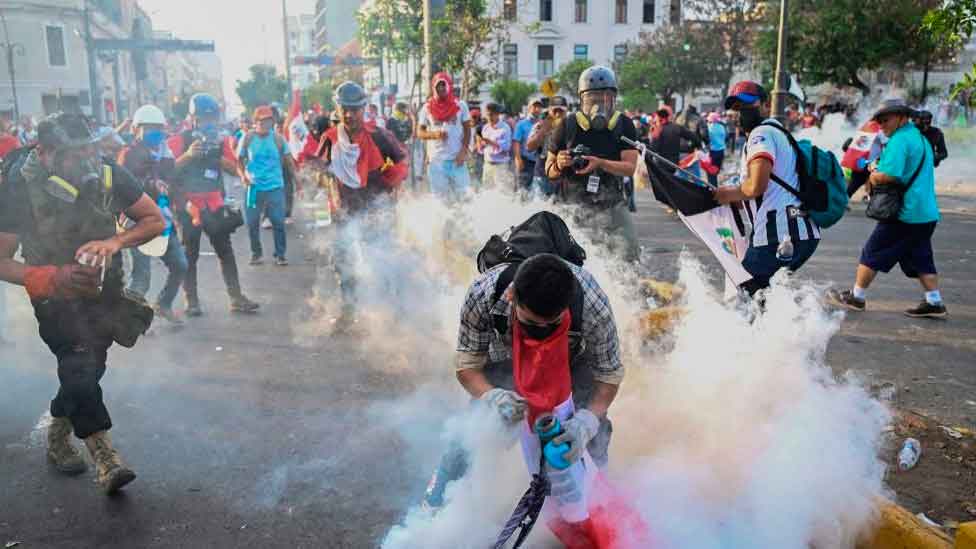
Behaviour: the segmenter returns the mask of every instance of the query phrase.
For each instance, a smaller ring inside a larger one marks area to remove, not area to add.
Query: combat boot
[[[48,429],[48,441],[47,456],[48,460],[60,472],[67,475],[77,475],[87,471],[87,465],[82,456],[72,444],[70,440],[73,430],[69,420],[64,417],[53,419]]]
[[[107,495],[113,494],[136,478],[136,474],[123,464],[119,455],[112,445],[108,431],[100,431],[84,439],[96,467],[96,483],[101,491]]]

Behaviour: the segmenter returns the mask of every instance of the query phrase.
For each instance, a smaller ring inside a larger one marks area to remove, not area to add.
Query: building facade
[[[356,16],[359,9],[364,4],[366,0],[317,0],[315,9],[314,22],[315,31],[314,38],[317,55],[334,55],[342,50],[347,52],[353,50],[359,50],[358,45],[350,44],[358,39],[358,20]],[[329,66],[318,67],[320,78],[325,79],[331,78],[333,69]]]
[[[316,56],[318,51],[316,40],[315,14],[303,14],[296,16],[289,16],[287,20],[289,48],[289,52],[292,58]],[[292,62],[291,67],[291,78],[296,89],[305,89],[318,81],[318,67],[314,65],[302,65]]]

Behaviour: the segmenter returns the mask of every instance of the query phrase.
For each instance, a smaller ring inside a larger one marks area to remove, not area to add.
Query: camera
[[[574,147],[570,152],[572,160],[571,166],[574,171],[580,171],[586,168],[588,162],[583,156],[592,156],[593,154],[592,150],[585,145],[580,144]]]
[[[193,140],[201,142],[203,152],[202,157],[209,160],[219,159],[222,155],[222,150],[223,144],[221,139],[219,133],[206,131],[194,131],[192,135]]]

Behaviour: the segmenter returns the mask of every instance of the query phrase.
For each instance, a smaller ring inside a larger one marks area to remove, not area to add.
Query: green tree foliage
[[[586,59],[574,59],[574,60],[564,64],[557,70],[553,77],[560,89],[568,91],[571,97],[578,97],[578,82],[580,74],[588,68],[594,65],[593,61]]]
[[[761,27],[764,13],[769,9],[770,3],[766,0],[685,0],[684,9],[690,14],[701,14],[704,20],[700,22],[720,48],[721,61],[715,64],[715,78],[722,83],[721,97],[726,95],[731,79],[737,66],[745,62],[751,52],[757,34]]]
[[[905,63],[921,61],[926,48],[906,47],[910,44],[919,44],[921,23],[929,5],[936,0],[795,0],[789,4],[789,30],[788,43],[790,72],[798,75],[803,85],[816,85],[827,82],[840,86],[853,86],[866,95],[871,91],[859,76],[860,71],[877,69],[888,63]],[[775,65],[779,10],[769,9],[766,15],[766,30],[760,34],[756,44],[767,68]]]
[[[618,74],[620,92],[624,99],[623,104],[627,107],[652,108],[658,100],[670,103],[674,95],[689,93],[699,88],[720,83],[718,73],[723,60],[724,51],[720,42],[710,35],[706,24],[688,22],[678,25],[670,25],[643,36],[641,42],[628,48],[629,54],[620,64]]]
[[[331,83],[326,81],[321,81],[311,85],[302,92],[302,98],[303,104],[306,108],[310,108],[313,104],[317,103],[321,105],[323,109],[331,111],[334,107],[333,98],[333,89]]]
[[[512,79],[502,79],[497,81],[491,86],[490,94],[494,101],[506,107],[508,112],[513,113],[520,112],[523,106],[527,104],[529,97],[536,91],[536,87],[532,84]]]
[[[289,101],[287,81],[284,76],[278,74],[274,66],[258,64],[250,67],[250,77],[247,81],[237,80],[236,91],[246,109],[250,113],[258,106],[276,101],[286,105]]]
[[[924,22],[925,30],[939,37],[960,47],[976,30],[976,0],[950,0],[937,9],[932,10],[926,14]]]

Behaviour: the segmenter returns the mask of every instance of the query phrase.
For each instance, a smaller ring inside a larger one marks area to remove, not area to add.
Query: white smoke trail
[[[405,397],[372,404],[370,414],[387,423],[411,450],[409,464],[425,474],[435,468],[438,454],[452,435],[464,434],[473,453],[468,476],[448,486],[448,504],[433,518],[411,506],[400,524],[392,527],[382,545],[387,548],[460,548],[489,546],[530,480],[509,435],[485,418],[469,413],[466,395],[453,378],[452,361],[458,313],[464,293],[474,274],[474,255],[486,239],[546,207],[563,215],[589,254],[588,265],[610,297],[619,324],[628,374],[611,414],[616,429],[611,449],[610,478],[625,488],[661,547],[851,547],[857,534],[869,527],[874,514],[873,498],[883,493],[883,465],[877,458],[881,434],[889,413],[852,378],[835,379],[824,362],[824,351],[840,320],[824,311],[815,290],[780,280],[769,294],[767,313],[752,323],[722,303],[698,263],[688,256],[681,259],[681,276],[688,313],[673,333],[668,347],[642,345],[635,327],[641,307],[636,290],[636,273],[591,244],[566,212],[542,203],[518,204],[505,194],[485,192],[463,206],[448,208],[431,198],[408,198],[399,203],[397,245],[410,250],[400,265],[374,257],[362,276],[375,277],[384,270],[412,270],[411,300],[424,306],[402,309],[395,335],[372,324],[367,346],[395,346],[404,358],[392,368],[407,368],[420,386]],[[432,401],[451,402],[452,417],[440,434],[431,431],[430,405]],[[366,283],[371,308],[392,307],[398,298]],[[529,547],[559,546],[541,523],[530,537]],[[419,354],[430,358],[420,363],[410,362]],[[415,320],[436,318],[435,324]]]

